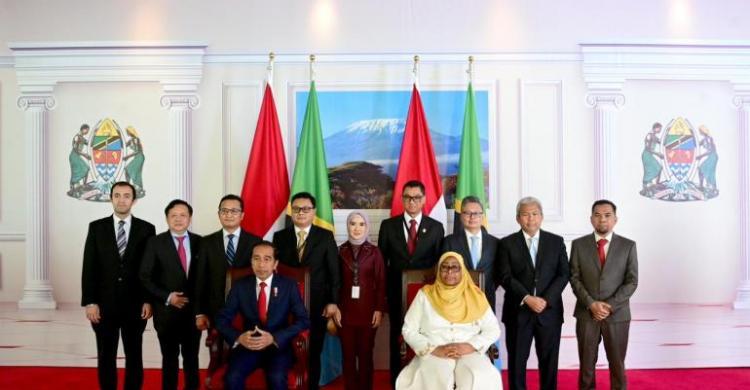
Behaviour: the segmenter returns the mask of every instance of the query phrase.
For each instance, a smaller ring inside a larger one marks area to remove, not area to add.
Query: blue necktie
[[[470,237],[471,241],[471,245],[470,249],[472,260],[474,270],[475,269],[477,269],[479,261],[480,261],[481,255],[479,252],[479,237],[475,236]]]
[[[226,258],[229,265],[232,266],[234,262],[235,252],[236,254],[235,249],[233,241],[234,235],[235,234],[230,234],[226,237],[228,237],[228,241],[226,251]]]
[[[536,267],[536,258],[538,247],[537,241],[538,239],[537,237],[534,237],[530,238],[529,250],[533,265]]]

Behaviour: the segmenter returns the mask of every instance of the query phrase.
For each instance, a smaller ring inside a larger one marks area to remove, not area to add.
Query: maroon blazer
[[[385,314],[387,310],[386,299],[386,280],[384,260],[378,247],[367,241],[362,244],[355,261],[352,245],[348,241],[339,246],[339,255],[341,267],[342,285],[340,292],[340,309],[342,313],[342,325],[370,325],[374,311],[380,311]],[[352,296],[355,262],[358,262],[358,277],[360,295],[359,299],[353,299]]]

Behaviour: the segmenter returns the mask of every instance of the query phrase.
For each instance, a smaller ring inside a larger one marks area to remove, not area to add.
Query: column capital
[[[744,109],[750,108],[750,91],[746,92],[745,92],[734,95],[732,101],[733,104],[736,108],[741,109],[746,108]]]
[[[593,91],[586,94],[586,102],[589,107],[597,108],[597,107],[606,105],[607,106],[612,106],[615,108],[619,108],[625,104],[625,95],[618,91]]]
[[[20,96],[17,100],[17,105],[20,109],[25,111],[31,108],[40,108],[48,110],[53,110],[56,106],[56,101],[54,96],[45,94],[41,95],[33,94],[35,95],[27,95],[25,94]]]
[[[165,94],[161,96],[160,101],[161,106],[165,109],[179,108],[188,109],[194,109],[198,108],[200,104],[200,100],[198,94]]]

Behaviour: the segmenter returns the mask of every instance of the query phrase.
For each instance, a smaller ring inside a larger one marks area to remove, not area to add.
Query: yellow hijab
[[[424,286],[422,290],[436,311],[444,318],[453,323],[470,323],[481,318],[489,307],[489,304],[482,290],[475,285],[469,273],[464,264],[463,258],[459,253],[453,252],[446,252],[440,258],[437,265],[436,280],[434,284]],[[440,267],[443,262],[452,256],[457,259],[461,268],[461,280],[456,286],[449,286],[443,283],[440,274]]]

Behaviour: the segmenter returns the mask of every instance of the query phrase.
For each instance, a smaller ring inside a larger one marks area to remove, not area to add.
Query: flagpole
[[[474,57],[470,55],[469,57],[468,55],[468,67],[467,72],[470,85],[472,82],[473,84],[473,69]]]
[[[273,70],[275,55],[272,51],[269,54],[269,61],[267,67],[267,85],[272,85],[273,83]]]
[[[419,86],[419,82],[418,84],[419,78],[419,59],[420,61],[419,55],[415,55],[413,61],[413,71],[412,69],[413,75],[413,81],[414,85],[418,88]]]
[[[309,69],[310,81],[313,82],[315,81],[315,77],[314,64],[316,57],[313,53],[309,57],[310,62],[309,67]]]

